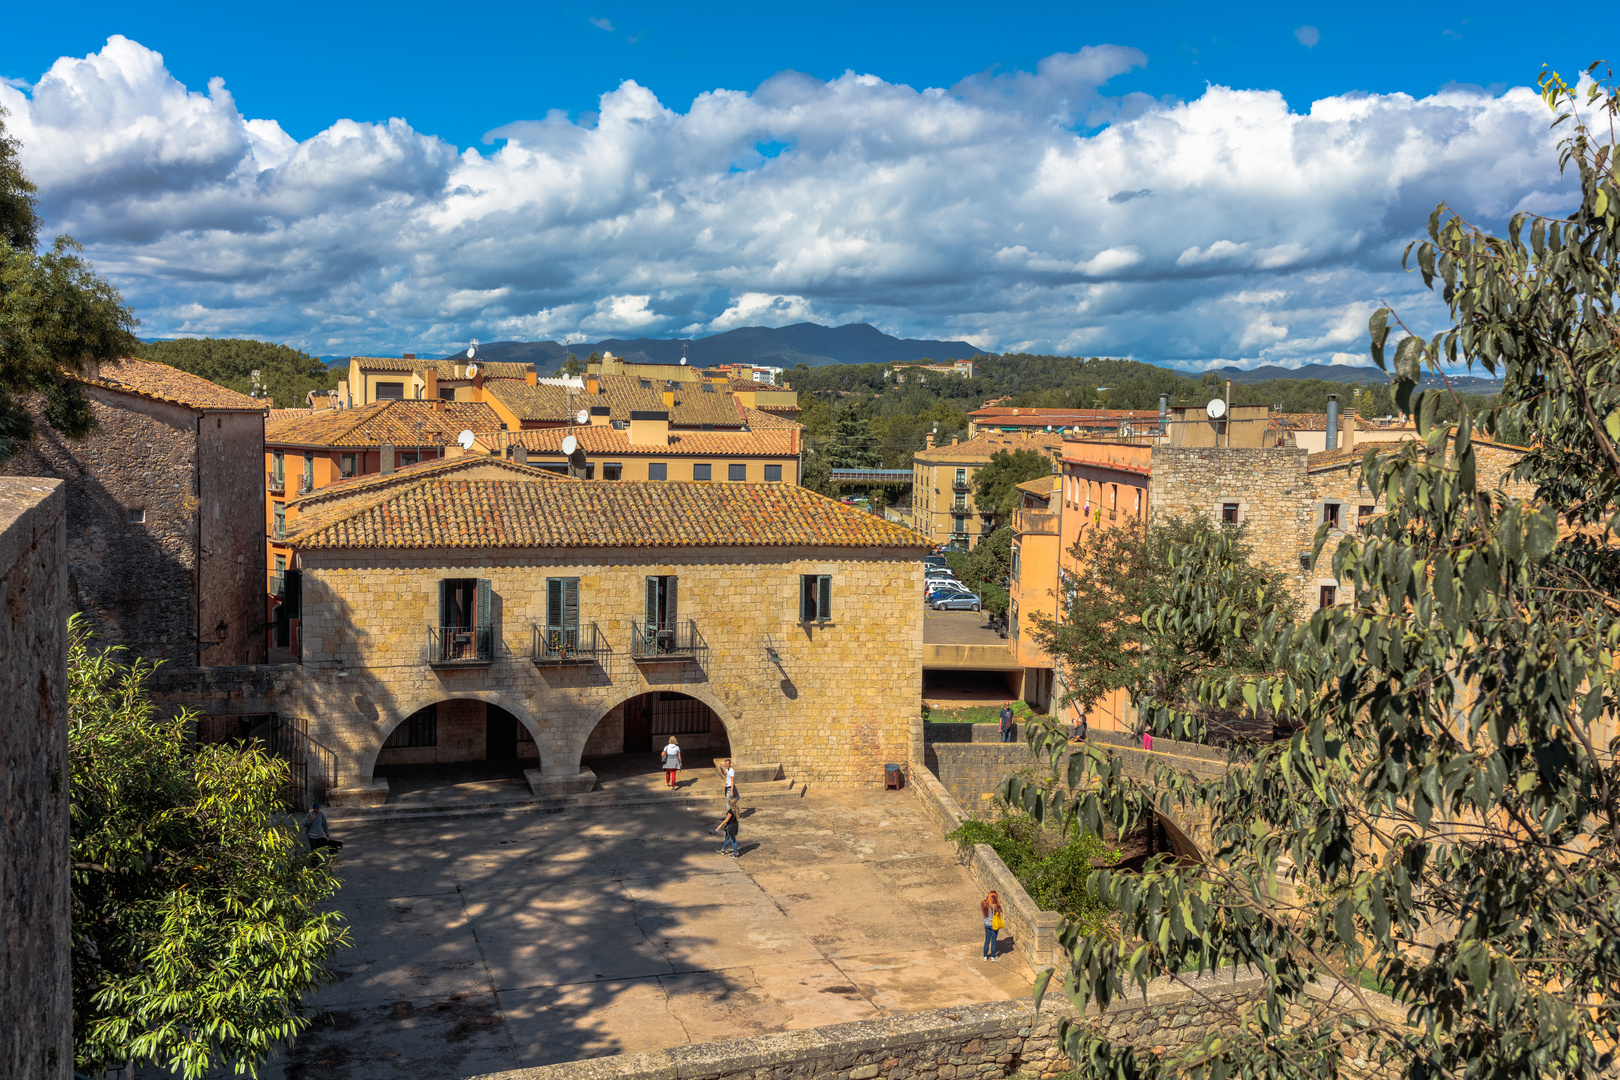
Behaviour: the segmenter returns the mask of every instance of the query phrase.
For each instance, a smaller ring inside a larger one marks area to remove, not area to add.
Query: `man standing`
[[[724,761],[725,798],[728,803],[735,801],[736,795],[735,772],[733,761],[729,758]]]
[[[1015,727],[1013,717],[1012,703],[1008,701],[1004,705],[1000,713],[1000,742],[1007,743],[1014,741]]]
[[[307,815],[304,825],[312,854],[328,848],[336,852],[342,851],[343,843],[330,837],[327,822],[319,804],[314,803]]]

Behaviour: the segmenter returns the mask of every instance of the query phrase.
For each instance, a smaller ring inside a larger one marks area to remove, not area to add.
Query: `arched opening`
[[[685,773],[683,787],[713,775],[714,761],[731,756],[730,737],[722,720],[706,702],[677,691],[655,690],[634,696],[608,710],[589,735],[582,753],[582,765],[595,771],[600,787],[657,787],[664,782],[659,753],[672,736],[678,741]]]
[[[430,704],[409,715],[392,731],[377,754],[373,775],[389,780],[389,802],[502,800],[529,796],[524,770],[540,767],[538,749],[526,725],[502,706],[476,699],[451,699]]]

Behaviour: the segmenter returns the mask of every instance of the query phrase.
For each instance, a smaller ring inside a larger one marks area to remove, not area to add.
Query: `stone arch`
[[[384,743],[396,728],[407,718],[423,708],[440,702],[456,700],[477,700],[500,707],[520,721],[530,733],[535,742],[542,768],[545,762],[544,746],[539,723],[527,709],[496,691],[488,690],[473,690],[451,693],[440,691],[426,692],[406,700],[405,706],[393,710],[378,729],[378,735],[364,753],[362,760],[360,784],[368,784],[372,781],[377,760]]]
[[[584,748],[592,733],[613,709],[650,690],[664,691],[683,694],[701,702],[713,711],[724,727],[731,744],[733,754],[737,754],[739,725],[735,717],[720,698],[696,684],[664,685],[615,688],[615,692],[602,700],[592,712],[587,723],[571,736],[569,751],[576,766],[583,755]],[[746,748],[748,743],[744,739],[741,744]]]

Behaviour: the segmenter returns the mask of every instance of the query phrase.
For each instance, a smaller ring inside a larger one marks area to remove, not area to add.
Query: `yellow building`
[[[913,456],[912,524],[936,546],[955,544],[967,549],[997,526],[993,513],[981,513],[974,500],[974,477],[996,452],[1034,450],[1057,460],[1063,444],[1061,435],[1046,433],[1010,433],[988,432],[965,441],[953,440],[950,446],[935,446],[932,434],[926,438],[926,448]]]
[[[797,426],[764,430],[672,430],[667,411],[634,412],[624,429],[614,427],[600,414],[591,425],[484,434],[478,441],[478,450],[516,461],[521,448],[522,462],[565,475],[570,471],[562,446],[565,439],[572,436],[586,463],[580,479],[643,481],[715,481],[799,484],[800,474],[800,434]]]
[[[335,403],[351,408],[392,400],[434,400],[481,401],[486,380],[514,380],[534,385],[537,377],[531,364],[487,363],[467,359],[433,360],[406,353],[401,358],[351,357],[348,378],[339,382]]]

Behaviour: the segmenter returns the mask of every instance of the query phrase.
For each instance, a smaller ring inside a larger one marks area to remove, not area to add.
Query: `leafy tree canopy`
[[[34,250],[39,230],[33,184],[26,177],[17,158],[18,143],[4,132],[4,110],[0,110],[0,463],[11,457],[34,436],[34,421],[20,399],[38,394],[46,423],[66,436],[80,439],[94,428],[94,417],[80,383],[72,377],[93,363],[131,355],[136,342],[132,331],[137,321],[116,289],[95,273],[71,237],[59,236],[45,253]]]
[[[1578,94],[1552,73],[1540,85],[1567,130],[1560,163],[1579,178],[1579,201],[1566,216],[1514,215],[1503,237],[1487,234],[1441,204],[1409,259],[1450,308],[1451,327],[1428,339],[1406,334],[1398,312],[1380,308],[1370,322],[1374,361],[1393,361],[1400,399],[1417,413],[1422,440],[1366,454],[1361,479],[1388,507],[1361,536],[1336,537],[1330,563],[1354,598],[1297,622],[1278,613],[1257,625],[1208,580],[1228,570],[1231,551],[1209,545],[1179,549],[1170,598],[1143,614],[1179,632],[1251,640],[1265,673],[1199,679],[1186,701],[1140,692],[1141,717],[1162,735],[1201,738],[1206,730],[1196,705],[1278,711],[1298,727],[1293,737],[1234,760],[1222,780],[1206,783],[1156,763],[1139,780],[1122,775],[1094,748],[1070,757],[1055,797],[1015,777],[1002,792],[1037,815],[1062,811],[1088,832],[1125,831],[1157,809],[1200,823],[1207,862],[1197,867],[1153,859],[1140,877],[1099,870],[1089,887],[1124,913],[1122,938],[1066,936],[1070,956],[1059,977],[1076,1004],[1100,1004],[1157,975],[1250,963],[1264,981],[1264,994],[1230,1029],[1163,1057],[1111,1044],[1076,1026],[1063,1026],[1069,1054],[1099,1075],[1126,1077],[1326,1077],[1365,1072],[1408,1077],[1504,1078],[1585,1077],[1609,1072],[1620,1035],[1620,926],[1614,903],[1620,872],[1620,373],[1615,302],[1620,260],[1620,197],[1611,142],[1620,96],[1599,81]],[[1415,392],[1418,372],[1456,357],[1506,376],[1501,402],[1480,414],[1460,402],[1455,426],[1439,420],[1444,391]],[[1512,498],[1481,474],[1473,435],[1520,422],[1531,444],[1515,474],[1535,487],[1532,500]],[[1402,1007],[1343,1022],[1343,1008],[1365,1004],[1364,982],[1379,983]],[[1062,732],[1050,727],[1031,739],[1057,765],[1068,749]],[[1340,1002],[1330,1005],[1306,989],[1342,977]]]
[[[984,610],[998,616],[1007,614],[1009,598],[1007,589],[1011,558],[1012,529],[1002,524],[986,535],[968,552],[951,551],[946,556],[948,564],[959,581],[980,596]]]
[[[302,408],[308,406],[308,394],[314,390],[335,389],[340,373],[328,368],[318,358],[286,346],[249,339],[224,339],[202,338],[144,342],[137,347],[136,355],[143,359],[172,366],[244,394],[267,396],[279,408]],[[256,387],[253,373],[256,369],[260,373]]]
[[[324,908],[338,884],[325,863],[312,861],[294,822],[286,816],[278,798],[287,779],[285,764],[252,746],[191,745],[187,733],[193,714],[160,718],[144,690],[151,663],[119,664],[114,652],[94,650],[80,615],[70,621],[69,675],[72,889],[72,979],[76,1064],[94,1074],[129,1061],[159,1065],[193,1079],[223,1069],[252,1071],[277,1045],[308,1027],[303,994],[328,980],[324,963],[335,948],[349,943],[338,914]]]
[[[975,504],[981,514],[994,512],[998,521],[1010,523],[1021,502],[1023,494],[1016,485],[1053,474],[1053,459],[1047,455],[1032,449],[1018,449],[1013,451],[996,451],[987,463],[976,471],[974,478]]]

